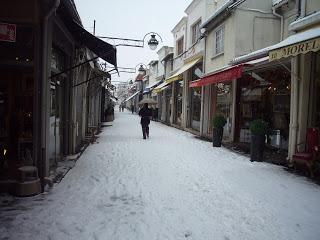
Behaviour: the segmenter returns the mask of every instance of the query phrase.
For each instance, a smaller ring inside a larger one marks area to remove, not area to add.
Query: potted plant
[[[221,147],[221,145],[223,134],[223,127],[224,127],[226,123],[226,119],[221,115],[216,115],[213,119],[213,147]]]
[[[251,122],[249,127],[251,132],[251,138],[250,155],[250,159],[252,162],[255,161],[262,161],[263,159],[263,154],[265,143],[265,135],[267,131],[268,126],[267,122],[266,122],[261,119],[256,119]]]

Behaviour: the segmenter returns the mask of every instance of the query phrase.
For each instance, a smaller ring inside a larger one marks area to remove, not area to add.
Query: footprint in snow
[[[191,237],[192,233],[189,231],[188,231],[184,233],[185,238],[187,238]]]

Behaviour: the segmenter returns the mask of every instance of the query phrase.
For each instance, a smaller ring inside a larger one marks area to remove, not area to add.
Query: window
[[[215,41],[214,46],[214,55],[216,55],[220,54],[224,52],[224,26],[222,26],[218,28],[217,29],[216,31],[215,29],[214,36]]]
[[[200,20],[193,25],[191,31],[192,29],[192,44],[196,42],[199,37],[200,39],[200,33],[201,35],[200,30],[201,20]]]
[[[184,37],[181,37],[177,42],[177,47],[176,45],[177,49],[177,55],[179,55],[183,53],[183,49]]]

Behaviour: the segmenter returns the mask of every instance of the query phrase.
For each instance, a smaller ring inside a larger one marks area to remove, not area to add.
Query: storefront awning
[[[79,25],[76,21],[72,20],[68,22],[69,30],[70,30],[76,39],[76,41],[77,41],[84,45],[88,48],[98,56],[116,67],[117,67],[116,51],[116,47],[108,43],[107,43],[96,37],[87,31],[80,25]]]
[[[162,80],[160,80],[149,84],[146,88],[150,89],[150,90],[155,87],[159,84],[160,84]]]
[[[230,81],[238,78],[241,77],[244,67],[243,63],[239,65],[232,66],[225,68],[221,69],[215,72],[196,80],[189,83],[189,87],[199,87],[211,84],[213,84],[228,81]]]
[[[299,54],[304,54],[311,51],[316,52],[320,50],[320,27],[316,27],[290,36],[281,42],[277,44],[272,46],[269,50],[269,61],[271,61],[292,56],[295,56]]]
[[[174,81],[182,79],[182,78],[181,74],[189,69],[199,62],[202,58],[203,57],[199,57],[199,58],[193,60],[185,64],[174,74],[170,77],[165,80],[165,82],[170,83]]]
[[[138,91],[132,95],[125,100],[124,102],[126,102],[130,100],[134,97],[140,93],[140,91]]]
[[[167,86],[171,83],[164,82],[155,88],[153,90],[154,93],[158,93],[164,90],[166,86]]]

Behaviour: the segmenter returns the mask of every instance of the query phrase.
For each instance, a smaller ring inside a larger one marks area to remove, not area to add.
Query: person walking
[[[147,136],[149,139],[149,131],[150,117],[152,117],[152,110],[148,107],[148,103],[145,103],[142,109],[140,109],[139,113],[138,113],[141,118],[140,123],[142,127],[143,139],[146,139]]]
[[[134,113],[134,106],[135,105],[131,104],[131,108],[130,106],[132,114]]]

